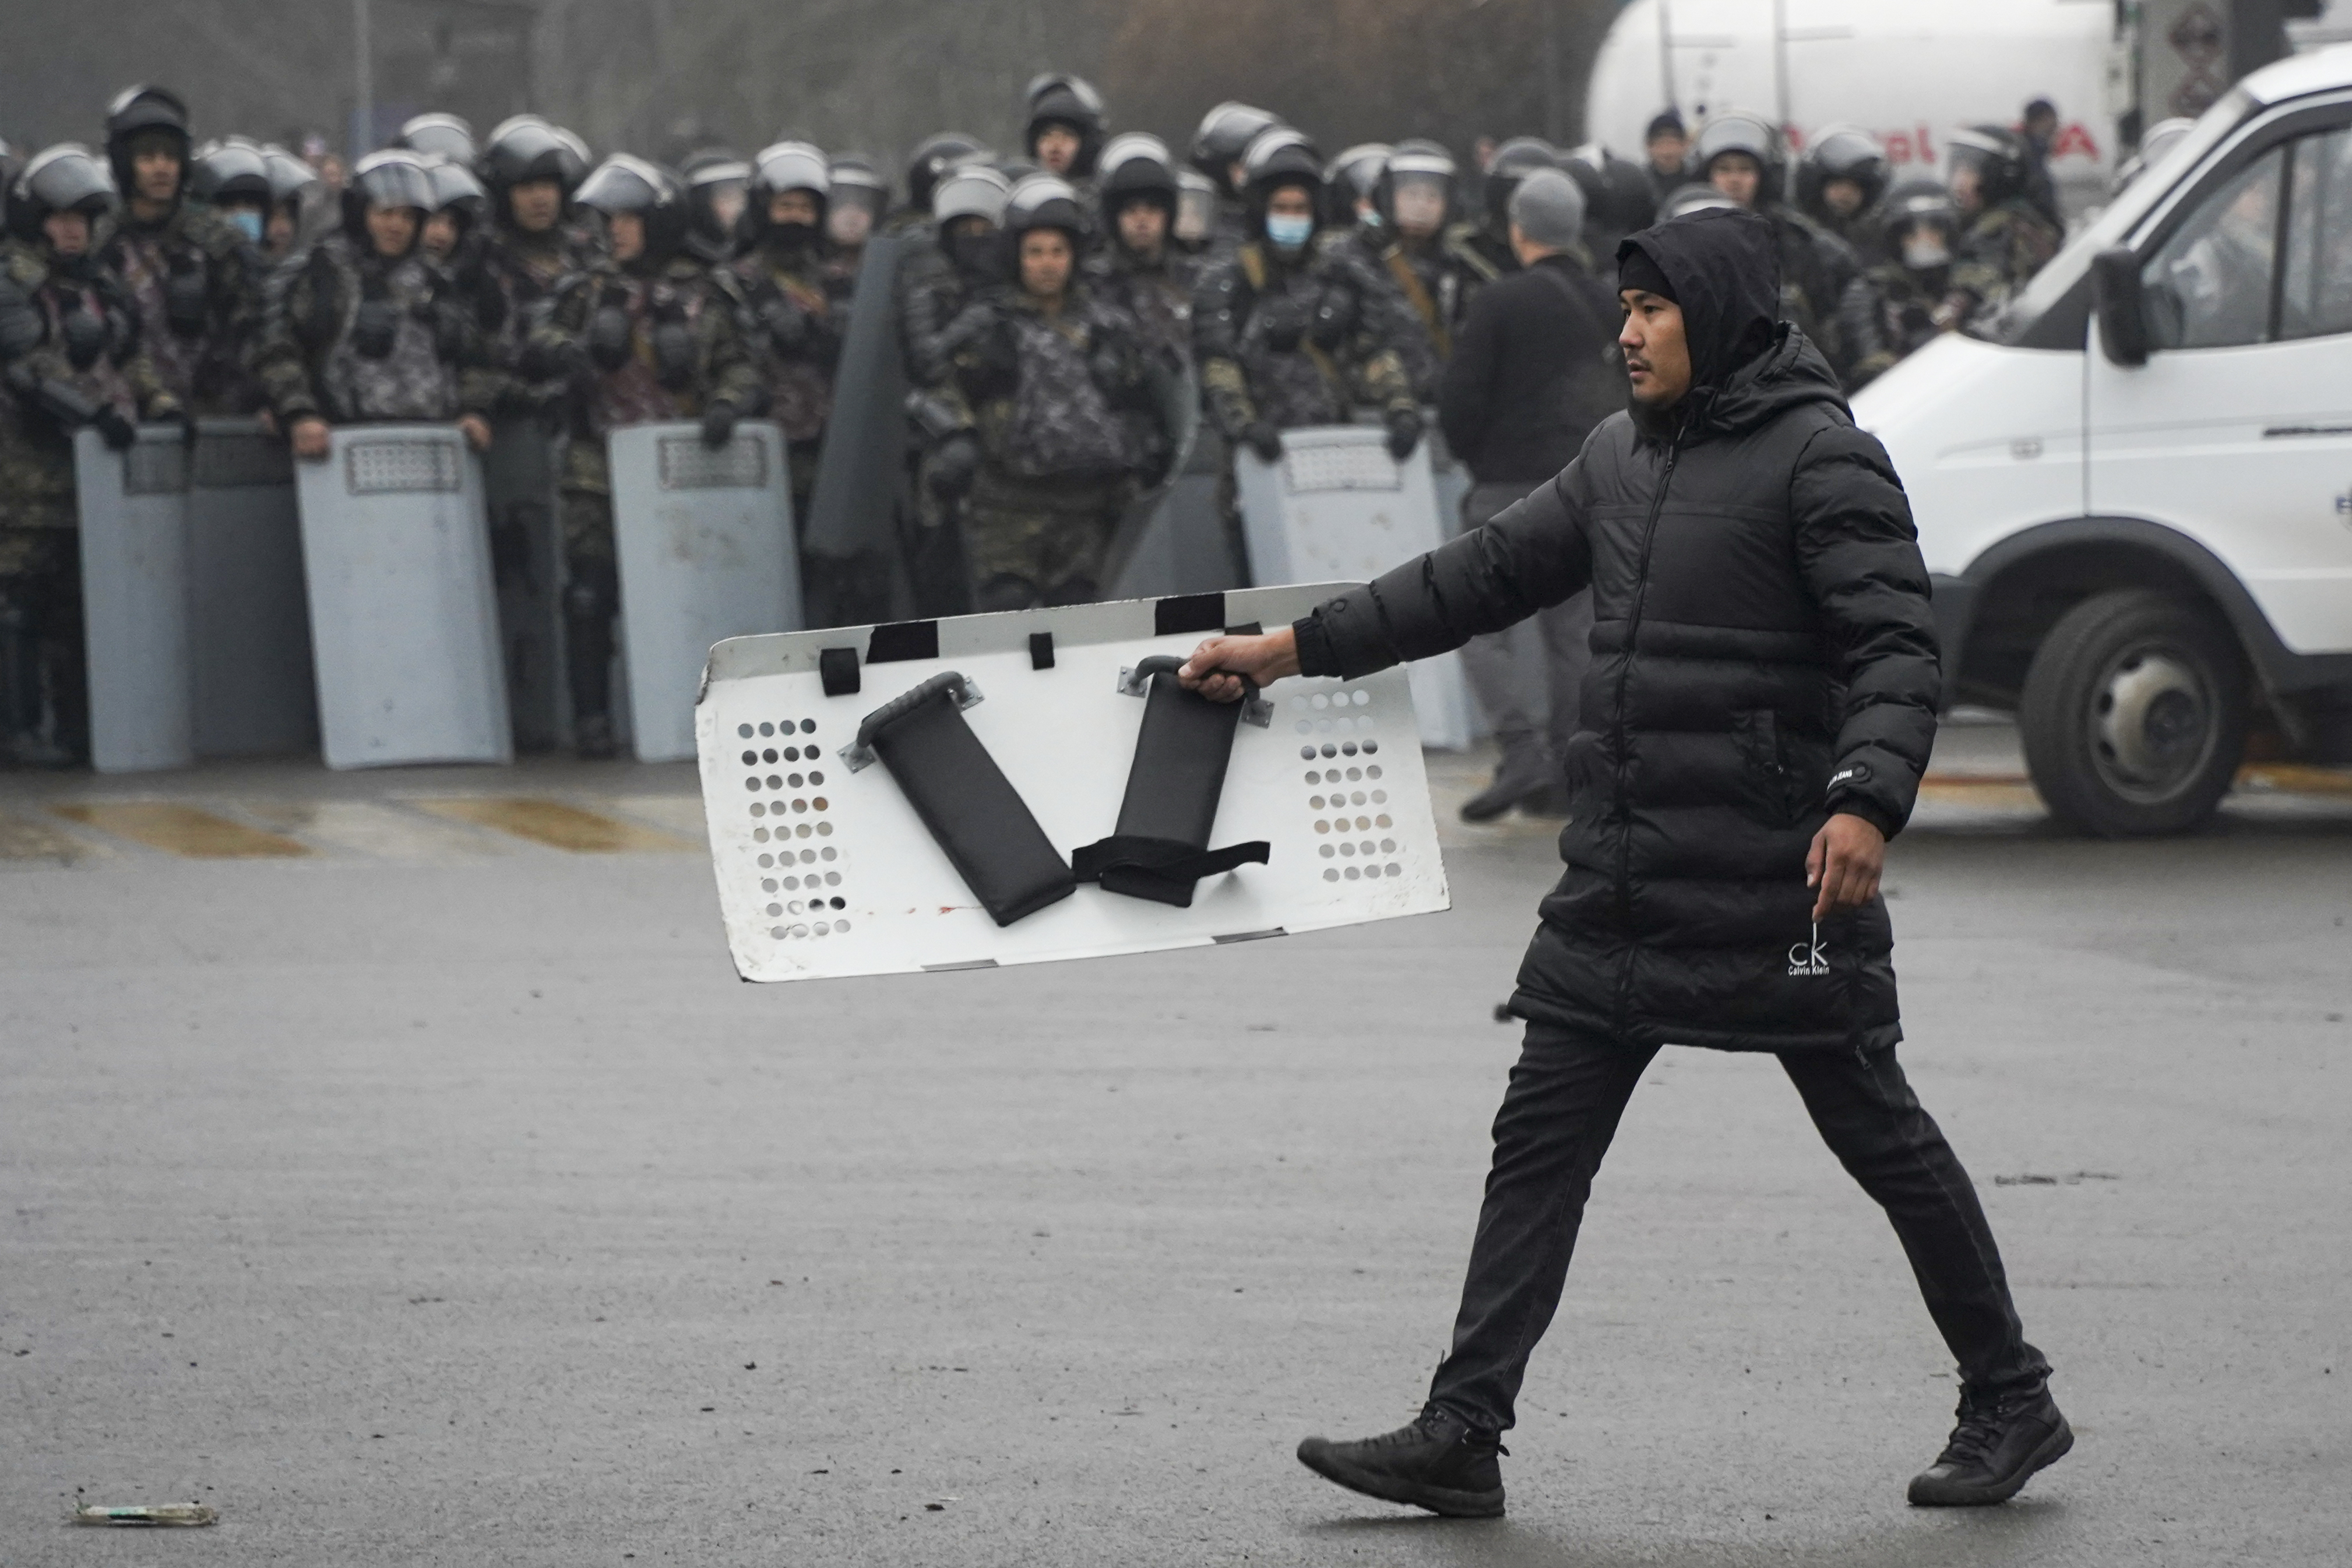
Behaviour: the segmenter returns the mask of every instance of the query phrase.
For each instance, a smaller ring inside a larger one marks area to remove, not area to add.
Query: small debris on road
[[[217,1511],[210,1505],[195,1502],[178,1504],[121,1506],[78,1505],[72,1520],[76,1524],[147,1527],[189,1527],[212,1525],[217,1522]]]

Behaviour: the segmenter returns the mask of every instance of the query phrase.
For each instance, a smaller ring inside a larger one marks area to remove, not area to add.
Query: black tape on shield
[[[1214,702],[1185,690],[1175,676],[1182,660],[1164,655],[1146,658],[1136,666],[1129,690],[1146,690],[1146,706],[1114,835],[1076,851],[1072,862],[1076,880],[1096,882],[1107,892],[1189,908],[1198,879],[1268,860],[1271,846],[1264,840],[1208,851],[1243,704]]]
[[[979,696],[961,673],[945,672],[932,676],[865,717],[853,751],[869,752],[884,764],[974,895],[1001,927],[1072,894],[1076,879],[1018,793],[961,716]]]

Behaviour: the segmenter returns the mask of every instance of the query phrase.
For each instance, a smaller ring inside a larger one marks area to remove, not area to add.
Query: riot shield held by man
[[[1181,672],[1184,685],[1226,701],[1293,673],[1350,678],[1452,649],[1591,586],[1595,624],[1583,728],[1566,758],[1571,820],[1559,840],[1566,873],[1546,900],[1510,1005],[1528,1030],[1494,1129],[1495,1152],[1452,1340],[1420,1416],[1402,1429],[1359,1441],[1305,1440],[1301,1462],[1350,1490],[1449,1515],[1490,1518],[1505,1511],[1499,1457],[1531,1352],[1557,1309],[1591,1184],[1633,1089],[1665,1044],[1776,1053],[1830,1148],[1891,1219],[1962,1382],[1958,1424],[1940,1456],[1909,1483],[1915,1505],[1971,1505],[2004,1501],[2074,1442],[2046,1385],[2050,1365],[2024,1336],[1989,1226],[1966,1172],[1904,1078],[1890,918],[1878,889],[1885,842],[1908,819],[1935,733],[1940,672],[1927,579],[1906,499],[1883,447],[1853,425],[1829,365],[1799,328],[1779,321],[1775,232],[1755,213],[1717,208],[1654,225],[1621,245],[1618,277],[1632,406],[1600,424],[1572,464],[1494,521],[1270,634],[1208,639]]]

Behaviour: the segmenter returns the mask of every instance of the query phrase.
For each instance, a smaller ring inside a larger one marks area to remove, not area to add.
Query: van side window
[[[2271,149],[2205,200],[2142,268],[2151,346],[2162,349],[2190,349],[2254,344],[2272,340],[2273,265],[2277,246],[2284,171],[2288,147]]]
[[[2292,145],[2285,254],[2282,283],[2278,337],[2286,340],[2352,332],[2352,128],[2305,137]]]

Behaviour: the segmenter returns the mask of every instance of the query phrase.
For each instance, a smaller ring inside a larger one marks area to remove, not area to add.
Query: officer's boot
[[[2003,1388],[1962,1387],[1956,1427],[1937,1461],[1909,1482],[1908,1501],[1919,1506],[1979,1506],[2001,1502],[2015,1495],[2033,1474],[2069,1452],[2074,1440],[2071,1428],[2049,1393],[2046,1381],[2038,1378],[2028,1384]]]
[[[1492,779],[1486,788],[1463,803],[1459,812],[1464,821],[1475,823],[1496,820],[1524,801],[1540,801],[1555,780],[1556,767],[1539,735],[1529,730],[1498,736],[1503,756]]]
[[[610,713],[614,604],[603,590],[602,575],[592,570],[576,576],[565,590],[567,677],[572,699],[575,754],[583,759],[609,759],[617,752]]]
[[[1304,1465],[1334,1482],[1369,1496],[1421,1508],[1449,1517],[1492,1518],[1505,1513],[1505,1496],[1497,1457],[1507,1452],[1494,1432],[1481,1432],[1432,1406],[1406,1427],[1369,1438],[1339,1442],[1311,1437],[1300,1442],[1297,1455]]]

